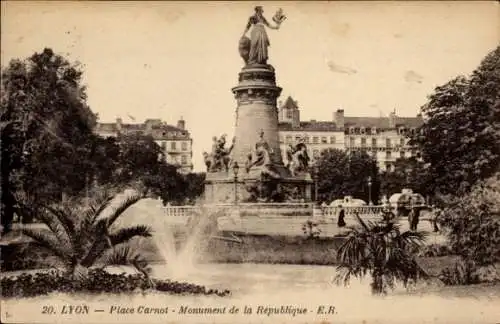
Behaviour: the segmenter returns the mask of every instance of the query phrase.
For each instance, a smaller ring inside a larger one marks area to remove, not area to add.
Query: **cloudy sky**
[[[131,123],[130,116],[141,122],[147,118],[160,118],[174,125],[182,115],[193,135],[195,168],[203,170],[201,152],[210,148],[211,136],[223,133],[233,134],[235,104],[230,88],[235,86],[242,63],[237,50],[239,39],[256,3],[200,2],[185,3],[149,2],[35,2],[2,2],[1,55],[2,67],[12,58],[22,58],[48,47],[72,61],[80,61],[84,70],[84,81],[88,87],[88,102],[103,122],[114,121],[118,116]],[[279,31],[270,30],[268,34],[271,42],[269,63],[276,67],[278,84],[283,88],[282,98],[292,95],[300,104],[302,119],[331,120],[333,110],[343,108],[348,116],[373,116],[386,115],[395,108],[400,116],[414,116],[434,88],[460,74],[469,74],[500,41],[500,7],[498,1],[470,2],[340,2],[318,3],[262,2],[268,21],[280,6],[288,17]]]

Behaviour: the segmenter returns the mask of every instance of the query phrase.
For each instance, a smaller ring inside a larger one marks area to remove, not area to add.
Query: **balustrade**
[[[305,216],[317,216],[336,217],[340,211],[339,207],[328,206],[322,207],[316,207],[311,203],[241,203],[237,206],[230,204],[224,204],[197,206],[164,206],[165,214],[172,217],[185,217],[204,212],[213,212],[222,208],[239,208],[241,216],[272,217],[279,217],[288,216],[292,217]],[[357,213],[361,216],[366,216],[377,215],[381,213],[383,206],[345,206],[344,209],[346,216]]]

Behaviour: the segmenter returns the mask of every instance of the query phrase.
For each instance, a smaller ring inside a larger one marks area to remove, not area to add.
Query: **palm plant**
[[[21,232],[34,240],[35,245],[50,252],[60,260],[71,277],[78,280],[84,279],[88,273],[88,268],[99,264],[103,266],[114,264],[137,264],[138,254],[130,247],[130,240],[136,237],[151,237],[151,231],[147,226],[139,225],[115,229],[111,227],[119,217],[130,207],[142,199],[142,195],[134,195],[127,198],[122,201],[108,213],[108,208],[114,197],[105,193],[96,196],[90,203],[79,206],[63,205],[57,207],[49,206],[42,206],[43,212],[37,215],[38,219],[46,225],[48,229],[40,229],[24,228]]]
[[[368,274],[372,277],[371,288],[373,294],[386,294],[389,287],[393,289],[396,281],[401,281],[406,287],[410,281],[415,281],[420,277],[426,277],[425,273],[416,262],[416,254],[424,243],[427,233],[410,231],[400,232],[399,225],[390,221],[381,223],[364,222],[356,213],[355,215],[360,226],[350,227],[347,238],[338,251],[337,259],[339,263],[335,280],[337,284],[347,285],[352,277],[361,279]]]

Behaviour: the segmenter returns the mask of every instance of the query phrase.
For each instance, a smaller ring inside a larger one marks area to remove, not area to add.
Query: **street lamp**
[[[368,188],[369,204],[371,207],[372,203],[371,192],[372,180],[371,176],[368,176],[367,180]]]
[[[234,179],[234,183],[235,205],[239,204],[238,203],[237,185],[238,176],[239,166],[237,162],[234,162],[233,167]]]
[[[318,175],[319,171],[317,165],[314,165],[314,172],[315,190],[315,194],[314,199],[317,203],[318,201]]]

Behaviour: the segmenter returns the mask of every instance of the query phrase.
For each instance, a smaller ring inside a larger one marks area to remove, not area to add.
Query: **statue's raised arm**
[[[271,25],[263,15],[264,12],[262,6],[257,6],[255,9],[255,13],[249,18],[239,45],[240,56],[242,57],[247,65],[262,64],[267,64],[268,56],[268,48],[270,44],[265,28],[267,27],[271,29],[279,29],[280,25],[286,18],[281,7],[272,18],[275,24],[276,25]],[[251,28],[250,37],[249,39],[246,35]]]

